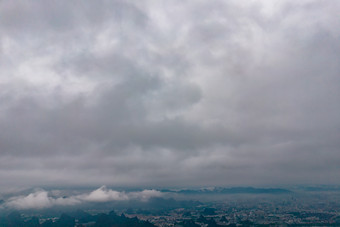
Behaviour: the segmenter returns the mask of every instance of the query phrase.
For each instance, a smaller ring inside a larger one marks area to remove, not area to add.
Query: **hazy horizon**
[[[13,1],[0,1],[0,190],[44,187],[57,188],[88,187],[147,188],[227,186],[338,185],[340,177],[340,44],[340,22],[339,17],[340,1],[289,0],[275,1],[178,1],[122,1]]]

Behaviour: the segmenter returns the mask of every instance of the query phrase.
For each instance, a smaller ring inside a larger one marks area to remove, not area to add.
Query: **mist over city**
[[[278,0],[232,0],[228,1],[164,0],[32,1],[2,0],[0,4],[0,226],[236,226],[340,225],[340,63],[340,2],[331,0]]]

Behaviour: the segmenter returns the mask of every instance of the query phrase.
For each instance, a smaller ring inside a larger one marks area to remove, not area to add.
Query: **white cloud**
[[[129,196],[132,198],[141,199],[139,200],[146,201],[153,197],[159,197],[163,196],[163,193],[159,191],[153,189],[151,190],[144,190],[140,192],[133,192],[129,193]]]
[[[19,209],[41,209],[51,207],[55,205],[74,205],[79,203],[81,202],[77,199],[72,197],[70,198],[53,198],[49,196],[47,191],[38,191],[25,196],[18,196],[10,198],[6,203],[6,206]]]
[[[80,194],[67,197],[52,197],[49,192],[42,190],[37,191],[30,194],[26,196],[17,196],[9,198],[5,203],[6,208],[7,207],[19,209],[42,209],[51,207],[56,206],[70,206],[87,202],[101,202],[120,201],[124,201],[132,199],[146,201],[153,197],[159,197],[164,196],[162,192],[155,190],[145,190],[138,192],[129,192],[127,193],[123,191],[122,192],[109,189],[103,186],[89,193]]]
[[[118,201],[123,200],[128,200],[129,198],[125,192],[114,191],[110,189],[107,189],[104,185],[96,190],[92,191],[91,193],[79,196],[79,198],[81,198],[86,201],[95,202],[102,202],[118,200]]]

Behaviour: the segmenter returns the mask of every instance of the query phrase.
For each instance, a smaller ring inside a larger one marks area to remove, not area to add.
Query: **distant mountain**
[[[337,192],[335,191],[340,191],[340,186],[302,186],[299,188],[305,191],[316,192],[326,192],[330,191],[329,192],[333,191]]]
[[[286,189],[278,188],[264,188],[244,187],[235,187],[229,188],[215,187],[217,188],[199,189],[193,189],[173,190],[162,190],[162,192],[171,192],[181,194],[277,194],[292,193],[292,191]]]

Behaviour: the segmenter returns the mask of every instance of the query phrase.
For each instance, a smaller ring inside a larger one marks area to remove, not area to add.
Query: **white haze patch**
[[[42,190],[37,191],[25,196],[24,195],[11,197],[4,203],[5,207],[19,209],[40,209],[49,208],[55,206],[70,206],[80,204],[86,202],[99,202],[122,201],[127,201],[133,199],[135,200],[146,201],[153,197],[161,197],[164,193],[153,189],[134,192],[115,191],[115,190],[108,189],[104,186],[101,187],[89,193],[80,194],[67,197],[55,197],[51,195],[55,193]]]

